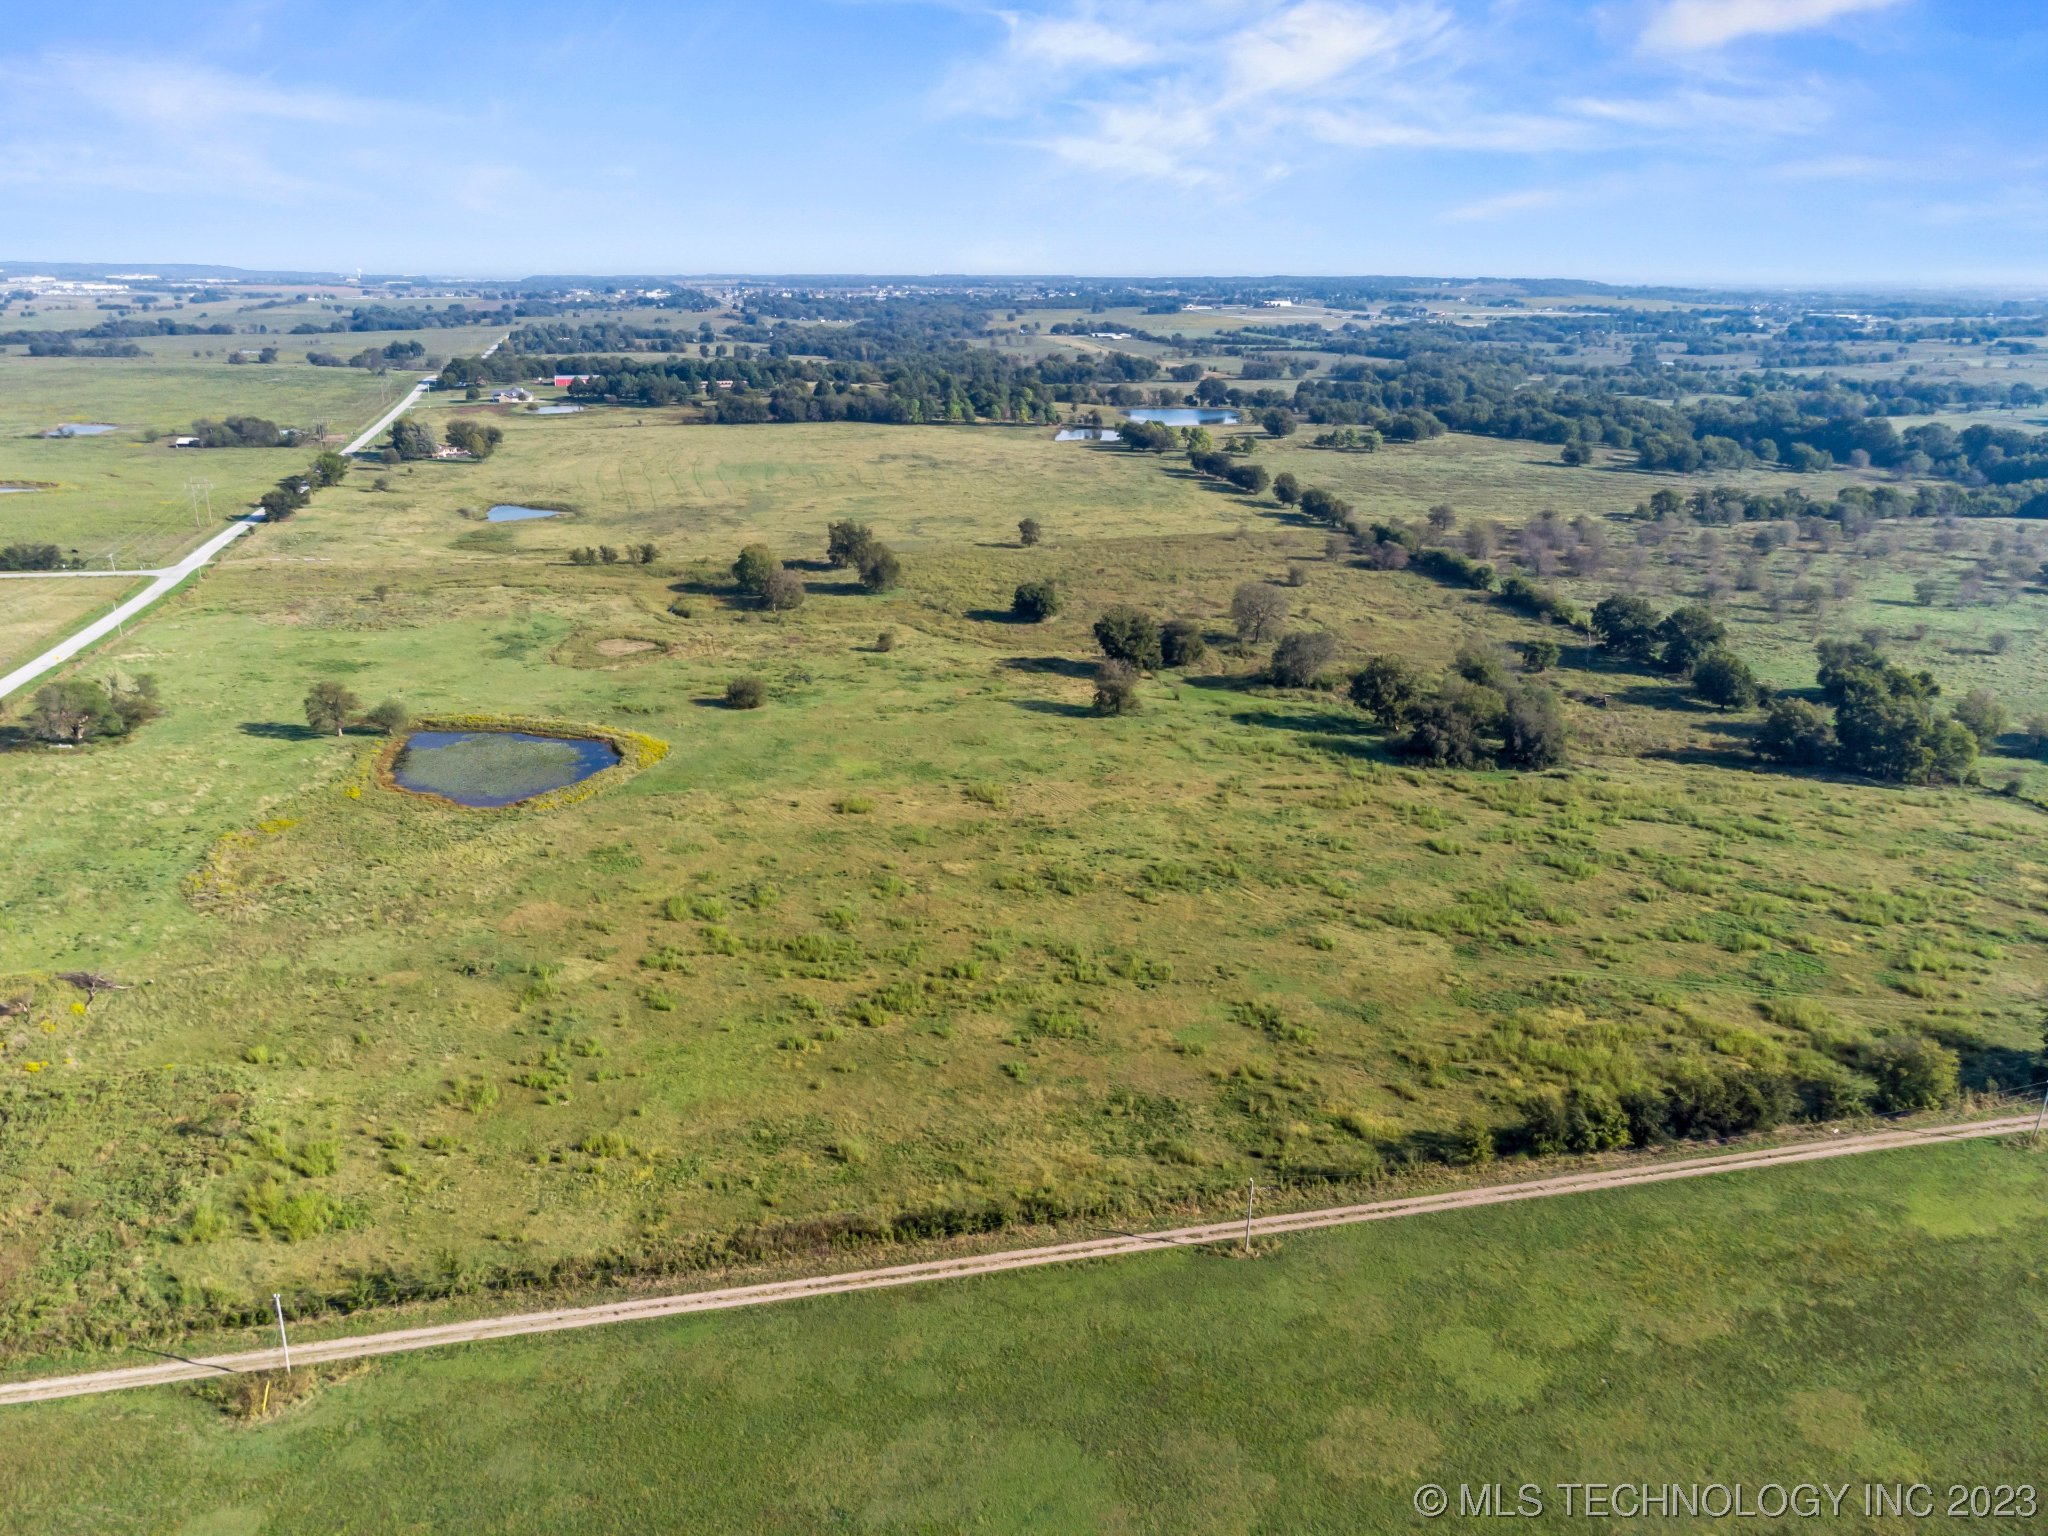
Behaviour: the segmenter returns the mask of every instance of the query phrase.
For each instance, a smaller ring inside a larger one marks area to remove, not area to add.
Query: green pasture
[[[658,412],[497,417],[506,443],[488,462],[355,474],[285,526],[263,529],[151,621],[86,664],[155,672],[170,713],[116,749],[13,757],[0,822],[0,969],[32,1004],[0,1049],[0,1174],[13,1189],[1,1350],[18,1358],[231,1317],[280,1288],[303,1304],[515,1284],[613,1256],[627,1268],[690,1271],[752,1234],[929,1211],[1147,1218],[1233,1200],[1249,1175],[1304,1191],[1388,1187],[1460,1143],[1466,1121],[1507,1127],[1534,1086],[1631,1076],[1680,1059],[1797,1068],[1901,1026],[1951,1042],[1973,1084],[2028,1077],[2038,1041],[2048,883],[2037,812],[2024,803],[1751,771],[1740,726],[1568,646],[1558,674],[1579,739],[1577,769],[1547,776],[1405,771],[1340,699],[1260,686],[1260,657],[1228,654],[1145,685],[1143,713],[1114,721],[1088,714],[1092,618],[1118,600],[1201,620],[1221,644],[1239,582],[1284,581],[1295,624],[1330,628],[1345,666],[1387,649],[1439,666],[1467,638],[1517,643],[1545,632],[1476,594],[1327,557],[1320,533],[1149,460],[1016,430],[677,426]],[[481,815],[383,791],[362,774],[375,741],[306,731],[299,701],[323,677],[424,713],[497,712],[628,727],[670,742],[669,758],[588,802],[546,814]],[[1469,440],[1371,456],[1403,508],[1509,472]],[[723,575],[740,543],[760,537],[802,562],[808,602],[780,617],[740,605]],[[821,563],[827,521],[864,518],[904,552],[905,585],[876,597]],[[1052,576],[1067,602],[1046,625],[1006,622],[1015,584]],[[495,527],[458,514],[504,500],[567,502],[569,518]],[[573,547],[657,543],[653,565],[570,565]],[[84,965],[134,985],[90,1002],[49,975]],[[767,681],[765,710],[719,706],[735,675]],[[1019,548],[1014,523],[1029,512],[1047,542]]]
[[[365,1365],[8,1409],[0,1459],[13,1520],[39,1532],[392,1532],[1109,1531],[1183,1533],[1413,1530],[1418,1487],[1538,1483],[1549,1511],[1532,1529],[1581,1529],[1561,1514],[1560,1482],[1851,1484],[1845,1529],[1993,1528],[1995,1521],[1870,1522],[1859,1517],[1866,1483],[1951,1484],[2041,1483],[2038,1368],[2028,1343],[2048,1323],[2042,1155],[1977,1142],[1300,1235],[1242,1257],[1227,1249],[1192,1251],[395,1357]],[[1699,1528],[1684,1516],[1629,1523],[1659,1533]]]
[[[351,437],[408,389],[415,375],[280,364],[232,366],[222,360],[33,358],[13,353],[0,357],[0,481],[39,483],[49,488],[0,498],[0,542],[52,542],[92,564],[146,569],[167,563],[238,514],[281,476],[304,467],[312,448],[175,450],[169,440],[199,418],[252,414],[307,431],[322,423],[337,440]],[[99,436],[51,439],[38,435],[61,422],[112,422],[121,430]],[[202,494],[196,514],[189,483],[211,481],[211,520]],[[143,440],[148,428],[161,435],[155,443]]]

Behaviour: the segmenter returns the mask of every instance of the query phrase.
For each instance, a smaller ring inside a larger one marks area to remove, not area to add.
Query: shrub
[[[724,703],[728,708],[746,710],[762,707],[767,697],[766,681],[757,676],[749,675],[732,679],[727,685],[724,695]]]
[[[896,631],[892,629],[886,629],[878,633],[875,644],[875,649],[879,652],[890,652],[895,648],[897,641]]]
[[[858,565],[860,585],[869,592],[883,592],[896,587],[902,579],[902,565],[897,555],[886,545],[876,542],[869,545],[863,552]]]
[[[480,460],[489,457],[501,443],[504,435],[500,427],[465,418],[459,418],[449,423],[445,432],[446,442]]]
[[[1416,567],[1437,579],[1485,591],[1493,586],[1495,572],[1492,566],[1451,550],[1440,548],[1429,548],[1417,552],[1412,559]]]
[[[1365,562],[1371,569],[1379,571],[1391,571],[1405,569],[1411,561],[1411,552],[1405,544],[1397,540],[1375,537],[1360,544],[1360,551]]]
[[[1507,659],[1499,647],[1491,642],[1474,639],[1462,642],[1453,659],[1453,671],[1468,682],[1497,690],[1506,689],[1510,674]]]
[[[1051,578],[1020,583],[1014,590],[1011,613],[1019,621],[1037,623],[1055,616],[1061,610],[1061,599],[1057,584]]]
[[[807,590],[801,578],[786,566],[778,564],[767,576],[761,586],[760,599],[764,607],[774,611],[789,611],[801,606],[807,597]]]
[[[780,560],[766,544],[752,543],[744,547],[736,559],[732,568],[735,584],[744,595],[758,598],[763,595],[770,576],[782,566]]]
[[[1098,645],[1106,657],[1140,670],[1155,671],[1162,665],[1161,632],[1157,621],[1150,615],[1130,605],[1118,605],[1104,612],[1094,624],[1093,631]]]
[[[2005,731],[2008,721],[2008,713],[2003,702],[1986,689],[1974,689],[1955,704],[1952,711],[1954,719],[1970,732],[1981,750],[1988,748]]]
[[[1286,620],[1289,605],[1283,593],[1265,582],[1245,582],[1234,590],[1230,613],[1240,642],[1248,646],[1260,644],[1272,636]]]
[[[1624,660],[1646,665],[1655,658],[1659,619],[1647,601],[1637,596],[1616,594],[1603,599],[1592,610],[1590,625],[1603,650]]]
[[[1509,766],[1530,769],[1551,767],[1565,760],[1569,732],[1556,694],[1547,687],[1525,686],[1509,693],[1501,724],[1503,739],[1500,759]]]
[[[361,699],[344,685],[334,681],[322,681],[313,685],[303,702],[304,714],[309,726],[315,730],[340,735],[348,723],[360,713],[363,705]]]
[[[472,1114],[480,1113],[496,1104],[501,1096],[495,1081],[479,1076],[465,1076],[452,1081],[445,1094],[447,1102]]]
[[[1038,545],[1042,538],[1042,526],[1036,518],[1026,517],[1018,522],[1019,543],[1026,548]]]
[[[1523,642],[1522,649],[1524,671],[1534,674],[1544,673],[1556,665],[1561,655],[1561,648],[1557,642],[1546,639]]]
[[[1326,631],[1301,631],[1284,636],[1273,651],[1268,668],[1268,679],[1277,686],[1303,688],[1312,687],[1334,660],[1336,649],[1335,638]]]
[[[1140,707],[1138,692],[1139,674],[1137,668],[1125,659],[1109,658],[1097,667],[1094,683],[1093,709],[1097,715],[1116,716],[1136,713]]]
[[[55,544],[15,543],[0,550],[0,571],[53,571],[65,568],[66,561],[61,549]]]
[[[1184,618],[1171,620],[1162,626],[1160,633],[1160,650],[1163,667],[1176,669],[1194,665],[1203,660],[1207,653],[1207,643],[1202,628],[1196,621]]]
[[[1386,655],[1373,657],[1351,680],[1350,697],[1353,703],[1368,714],[1380,725],[1391,728],[1401,725],[1425,693],[1422,680],[1409,663],[1397,656]]]
[[[1460,698],[1438,695],[1418,700],[1402,716],[1402,731],[1388,742],[1389,749],[1397,755],[1439,766],[1472,767],[1482,759],[1479,724],[1471,709]]]
[[[1283,505],[1294,505],[1300,500],[1301,488],[1297,476],[1289,470],[1276,476],[1272,485],[1272,491],[1276,500]]]
[[[410,718],[408,708],[398,699],[386,699],[368,711],[363,718],[365,724],[387,735],[395,735],[405,730]]]
[[[31,735],[42,741],[76,746],[105,737],[118,737],[162,713],[153,676],[144,675],[126,689],[117,679],[105,683],[80,678],[48,684],[37,690],[24,722]]]
[[[1721,648],[1726,638],[1726,627],[1703,605],[1693,604],[1677,608],[1657,625],[1658,665],[1665,672],[1676,675],[1689,675],[1706,656]]]
[[[1819,767],[1831,762],[1836,748],[1834,730],[1825,712],[1806,700],[1781,697],[1773,703],[1755,740],[1754,751],[1760,758],[1791,767]]]
[[[1954,1053],[1921,1034],[1901,1034],[1886,1039],[1869,1048],[1865,1066],[1877,1083],[1876,1106],[1883,1111],[1901,1113],[1938,1107],[1955,1095],[1958,1079],[1958,1060]]]
[[[875,542],[872,531],[867,525],[848,520],[834,522],[828,525],[827,561],[834,569],[859,568],[866,553]]]
[[[408,417],[402,417],[391,426],[385,456],[387,460],[404,461],[429,459],[433,457],[436,447],[432,433],[421,423]]]
[[[1579,627],[1584,621],[1575,606],[1551,590],[1540,587],[1518,575],[1511,575],[1502,581],[1499,590],[1500,600],[1508,606],[1539,620],[1546,620],[1574,628]]]
[[[1725,648],[1718,648],[1703,655],[1692,669],[1692,688],[1701,698],[1721,708],[1748,709],[1756,703],[1762,691],[1752,670],[1741,658]]]

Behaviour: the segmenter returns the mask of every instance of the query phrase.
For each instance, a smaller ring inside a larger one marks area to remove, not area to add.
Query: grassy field
[[[1982,1142],[1293,1237],[1248,1259],[1210,1250],[475,1347],[275,1380],[268,1403],[254,1380],[10,1410],[0,1460],[14,1521],[43,1533],[480,1530],[501,1532],[1022,1530],[1203,1532],[1412,1529],[1417,1486],[1537,1482],[1560,1530],[1558,1482],[1836,1483],[2041,1483],[2038,1372],[2024,1341],[2048,1324],[2042,1155]],[[1630,1522],[1656,1532],[1698,1528],[1685,1519]]]
[[[1220,640],[1237,583],[1284,580],[1295,623],[1331,629],[1345,665],[1387,649],[1439,666],[1464,639],[1516,642],[1544,632],[1476,594],[1324,557],[1322,535],[1144,459],[1005,430],[681,427],[652,412],[511,416],[492,460],[356,476],[287,525],[264,530],[97,664],[157,673],[171,713],[117,750],[14,757],[0,821],[0,994],[32,999],[0,1050],[4,1351],[35,1354],[238,1315],[280,1288],[304,1305],[568,1276],[600,1263],[685,1271],[751,1245],[816,1242],[845,1227],[1171,1212],[1230,1198],[1249,1174],[1302,1188],[1380,1187],[1468,1142],[1471,1123],[1512,1129],[1531,1090],[1701,1062],[1816,1073],[1896,1028],[1930,1032],[1962,1053],[1968,1083],[2030,1077],[2048,961],[2048,869],[2036,811],[2021,801],[1753,772],[1728,721],[1570,648],[1558,671],[1580,739],[1578,768],[1547,776],[1409,771],[1340,700],[1259,685],[1260,658],[1226,654],[1145,688],[1142,714],[1109,721],[1088,714],[1092,618],[1117,600],[1201,619]],[[432,713],[491,711],[628,727],[670,742],[669,758],[592,801],[550,814],[483,815],[384,792],[365,776],[374,743],[307,732],[299,700],[322,677]],[[1360,498],[1532,516],[1551,495],[1505,504],[1526,447],[1456,440],[1344,462]],[[876,597],[819,563],[828,519],[865,517],[905,554],[906,585]],[[734,601],[722,572],[752,537],[806,561],[807,604],[773,617]],[[1557,504],[1596,515],[1634,505],[1639,476],[1559,470]],[[1007,622],[1011,589],[1053,575],[1068,607],[1044,626]],[[459,515],[504,500],[566,502],[571,517],[496,527]],[[571,566],[571,548],[658,543],[653,565]],[[136,984],[87,1003],[49,973],[80,965]],[[767,709],[715,707],[737,674],[766,679]],[[1048,542],[1018,548],[1016,518],[1041,518]]]
[[[323,422],[330,433],[350,437],[409,387],[413,376],[288,364],[229,366],[220,360],[173,358],[106,360],[0,355],[0,480],[43,484],[47,489],[0,497],[0,542],[52,542],[92,564],[142,568],[164,565],[238,513],[281,476],[304,466],[311,448],[178,450],[167,440],[199,418],[250,413],[305,430]],[[121,430],[92,437],[49,439],[38,435],[61,422],[109,422]],[[211,480],[211,520],[194,508],[189,482]],[[142,440],[148,428],[163,435],[155,443]]]
[[[0,581],[0,674],[33,657],[141,587],[139,581],[121,578],[93,579],[68,578]]]

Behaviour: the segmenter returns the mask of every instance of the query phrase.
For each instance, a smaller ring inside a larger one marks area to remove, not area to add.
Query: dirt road
[[[456,1344],[735,1308],[1102,1258],[1243,1240],[1248,1224],[1241,1218],[1210,1224],[760,1284],[505,1316],[290,1345],[293,1366],[413,1351]],[[2036,1123],[2032,1112],[1985,1121],[1837,1136],[1827,1140],[1745,1152],[1687,1158],[1252,1219],[1248,1230],[1258,1237],[1808,1162],[1846,1156],[2025,1132]],[[283,1363],[279,1348],[0,1384],[0,1404],[23,1403],[180,1382],[219,1374],[279,1369]]]

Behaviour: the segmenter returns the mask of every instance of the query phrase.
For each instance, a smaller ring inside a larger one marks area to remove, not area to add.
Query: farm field
[[[96,579],[67,577],[54,579],[0,580],[0,675],[30,659],[138,589],[141,583],[127,578]]]
[[[1833,1095],[1871,1040],[1908,1029],[1954,1048],[1971,1088],[2031,1079],[2048,968],[2048,862],[2027,800],[1756,771],[1742,750],[1746,727],[1570,644],[1553,668],[1579,741],[1568,772],[1426,771],[1400,766],[1342,696],[1262,685],[1263,656],[1224,648],[1235,587],[1272,584],[1296,623],[1330,630],[1343,668],[1388,651],[1437,669],[1466,641],[1524,644],[1550,632],[1477,593],[1336,557],[1271,501],[1217,492],[1156,460],[1005,429],[677,425],[650,411],[494,416],[507,440],[487,462],[357,472],[286,525],[262,530],[95,665],[156,673],[170,712],[118,748],[14,757],[0,824],[0,968],[32,1003],[0,1053],[9,1292],[0,1352],[18,1358],[235,1319],[281,1288],[303,1311],[615,1270],[670,1273],[854,1235],[1144,1217],[1229,1203],[1251,1174],[1301,1190],[1397,1187],[1407,1167],[1515,1145],[1532,1093],[1659,1072],[1772,1072]],[[300,700],[321,679],[428,714],[518,715],[630,728],[669,743],[666,759],[573,809],[484,816],[385,792],[373,777],[376,740],[307,730]],[[1442,438],[1343,462],[1360,502],[1408,513],[1448,496],[1476,516],[1531,454],[1525,445]],[[1144,684],[1141,714],[1106,720],[1089,713],[1094,617],[1119,601],[1200,621],[1217,643],[1203,663]],[[822,563],[826,522],[851,515],[901,548],[904,584],[877,596]],[[797,563],[809,600],[781,615],[739,601],[726,574],[739,544],[761,538]],[[1561,511],[1624,512],[1662,477],[1561,470]],[[1009,621],[1016,584],[1054,577],[1066,607],[1044,625]],[[470,516],[500,499],[569,504],[568,517],[494,527]],[[2009,692],[2025,692],[2030,640],[1980,663]],[[87,1000],[51,974],[84,965],[133,985]],[[572,549],[645,543],[652,563],[572,565]],[[738,675],[764,680],[766,709],[717,707]],[[1045,523],[1043,544],[1018,546],[1023,514]],[[1503,522],[1541,513],[1500,495]],[[2029,592],[1999,622],[2040,612]]]
[[[1246,1259],[1221,1250],[1157,1256],[387,1359],[368,1366],[12,1409],[0,1461],[16,1516],[37,1531],[379,1531],[408,1528],[531,1531],[1075,1529],[1171,1532],[1411,1528],[1418,1486],[1537,1482],[1556,1525],[1563,1481],[1715,1483],[2036,1483],[2039,1383],[2022,1339],[2048,1322],[2039,1256],[2048,1183],[2041,1152],[1975,1143],[1295,1236]]]
[[[175,450],[167,440],[199,419],[251,413],[304,431],[324,423],[330,434],[352,435],[409,388],[416,374],[375,375],[363,370],[288,364],[230,366],[220,359],[73,359],[0,355],[0,481],[39,484],[45,489],[0,497],[0,543],[47,541],[93,564],[149,569],[168,563],[242,510],[282,475],[303,467],[310,448]],[[107,422],[120,430],[95,436],[52,439],[38,435],[62,422]],[[212,520],[195,513],[188,482],[211,480]],[[146,430],[162,435],[155,443],[143,440]]]

